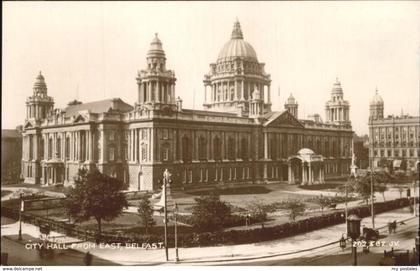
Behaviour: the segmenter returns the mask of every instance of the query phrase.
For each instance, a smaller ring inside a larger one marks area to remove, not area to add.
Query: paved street
[[[317,255],[328,254],[328,248],[335,254],[338,246],[337,243],[320,248],[317,248],[333,242],[337,242],[341,236],[347,230],[345,224],[338,225],[311,232],[297,236],[253,244],[226,246],[211,247],[191,248],[180,248],[179,253],[182,263],[191,264],[206,264],[245,263],[250,264],[265,257],[267,264],[276,264],[276,261],[306,257],[311,257]],[[118,249],[109,248],[97,249],[91,249],[77,248],[78,252],[86,253],[88,250],[97,257],[116,264],[131,265],[164,264],[164,250],[152,250],[136,249],[123,247]],[[377,227],[385,226],[387,222],[395,219],[399,221],[411,218],[410,223],[419,223],[412,219],[412,215],[406,208],[386,213],[381,214],[376,217],[375,223]],[[16,235],[18,228],[18,223],[15,223],[2,226],[2,236],[12,235]],[[39,236],[38,228],[32,225],[23,224],[23,233],[33,236]],[[370,227],[371,218],[364,218],[361,224]],[[67,238],[56,238],[65,242],[72,242],[77,241]],[[173,263],[174,257],[174,249],[170,249],[170,258]],[[51,236],[60,236],[61,234],[53,232]],[[80,244],[93,245],[89,242],[84,242]],[[413,247],[410,244],[408,248]]]

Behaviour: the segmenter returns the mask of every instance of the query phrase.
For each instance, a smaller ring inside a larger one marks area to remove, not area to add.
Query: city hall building
[[[403,162],[406,163],[406,169],[414,171],[419,171],[420,148],[420,117],[401,114],[400,116],[390,115],[384,118],[384,101],[377,91],[370,103],[369,130],[369,148],[370,166],[374,168],[381,167],[385,167],[382,161],[391,162],[393,169],[400,169]]]
[[[54,108],[54,99],[48,95],[44,76],[40,73],[36,79],[32,95],[26,100],[27,112],[23,134],[22,172],[25,182],[43,185],[71,185],[77,176],[78,169],[96,167],[102,172],[123,180],[127,190],[154,190],[159,188],[159,183],[166,168],[171,172],[174,187],[186,189],[199,186],[242,183],[285,182],[292,184],[306,184],[323,183],[326,179],[348,176],[351,160],[353,134],[349,114],[349,103],[343,99],[343,91],[338,78],[332,87],[331,98],[325,105],[325,122],[318,113],[307,119],[298,119],[298,104],[291,94],[285,103],[283,110],[273,112],[271,102],[270,75],[265,71],[264,63],[259,62],[255,50],[244,38],[239,22],[235,22],[231,37],[222,48],[215,63],[211,63],[209,72],[204,75],[204,98],[203,110],[191,110],[183,107],[181,98],[177,97],[175,91],[176,78],[174,71],[167,69],[165,53],[158,35],[152,40],[147,56],[147,67],[137,73],[138,90],[136,102],[129,104],[117,98],[87,103],[73,101],[63,109]]]

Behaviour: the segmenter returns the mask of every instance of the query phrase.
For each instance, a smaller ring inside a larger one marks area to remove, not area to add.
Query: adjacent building
[[[19,126],[15,129],[2,129],[1,142],[1,184],[14,183],[18,183],[21,179],[21,171],[22,149],[22,127]]]
[[[376,89],[376,93],[370,103],[369,130],[369,163],[372,168],[385,167],[388,165],[395,169],[412,170],[419,170],[420,148],[420,120],[419,116],[410,116],[406,114],[401,114],[400,116],[390,115],[384,118],[384,101]]]
[[[286,102],[284,110],[272,111],[270,90],[271,79],[252,46],[245,41],[239,22],[235,22],[231,37],[222,48],[215,62],[210,65],[210,71],[204,75],[204,110],[185,109],[181,98],[176,96],[175,87],[176,79],[175,72],[166,67],[166,56],[157,34],[152,41],[146,57],[147,63],[145,69],[139,71],[136,79],[138,88],[137,101],[131,105],[117,98],[89,103],[72,102],[64,109],[54,108],[53,98],[48,96],[45,78],[40,73],[35,82],[33,94],[27,101],[27,117],[24,124],[22,170],[26,182],[44,185],[71,185],[80,167],[96,167],[106,174],[122,179],[129,190],[154,190],[159,188],[159,183],[166,168],[172,173],[173,187],[187,189],[193,187],[226,184],[269,182],[285,182],[303,185],[323,182],[330,178],[337,178],[348,175],[351,161],[353,132],[349,118],[349,103],[344,100],[341,84],[337,79],[331,91],[331,100],[326,103],[326,122],[318,115],[312,119],[298,119],[298,104],[292,95]]]

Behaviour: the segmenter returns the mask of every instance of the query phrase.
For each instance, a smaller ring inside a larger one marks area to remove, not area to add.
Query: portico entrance
[[[305,148],[300,150],[297,154],[288,158],[288,183],[291,184],[309,185],[316,184],[324,183],[324,161],[322,155],[317,155],[310,149]]]

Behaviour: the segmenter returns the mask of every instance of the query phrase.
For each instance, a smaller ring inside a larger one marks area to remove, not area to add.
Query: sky
[[[166,53],[168,68],[174,70],[177,78],[175,95],[181,97],[185,108],[201,109],[204,98],[203,76],[209,71],[209,64],[215,62],[222,47],[229,39],[236,17],[240,21],[245,40],[255,48],[259,62],[265,63],[265,71],[271,75],[272,107],[274,111],[282,110],[285,101],[292,92],[299,104],[299,119],[318,112],[325,121],[325,103],[330,97],[333,84],[338,76],[342,84],[345,99],[350,102],[350,119],[356,133],[363,134],[368,132],[369,103],[377,88],[385,103],[385,115],[406,113],[419,116],[420,14],[420,2],[335,2],[329,1],[321,2],[39,2],[3,2],[2,71],[2,129],[15,127],[23,123],[26,116],[25,99],[32,94],[32,88],[39,70],[44,75],[48,88],[48,94],[54,98],[56,108],[65,107],[69,101],[76,99],[86,102],[117,97],[132,105],[137,99],[136,73],[146,67],[146,54],[155,33],[158,33]]]

